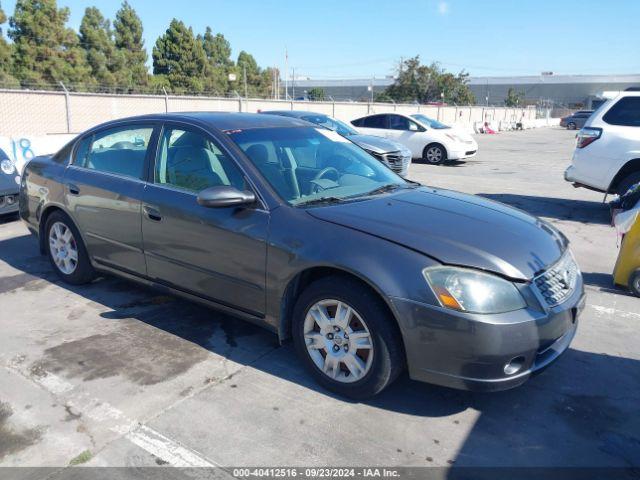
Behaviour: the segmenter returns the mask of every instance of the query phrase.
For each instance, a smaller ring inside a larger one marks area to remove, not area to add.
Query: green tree
[[[114,29],[114,39],[117,57],[116,80],[117,84],[124,86],[130,91],[148,85],[149,77],[146,62],[148,57],[144,46],[142,22],[133,8],[125,1],[117,12],[113,23]]]
[[[420,103],[436,102],[443,101],[447,103],[459,105],[467,105],[475,103],[475,98],[467,85],[468,81],[468,74],[463,71],[455,75],[442,69],[439,64],[422,65],[418,56],[405,60],[401,65],[395,82],[385,90],[384,95],[397,102],[411,102],[416,101]]]
[[[0,27],[0,84],[4,87],[9,86],[13,87],[19,85],[16,79],[11,75],[12,69],[12,45],[5,40],[2,27]],[[3,25],[7,19],[5,14],[0,5],[0,25]]]
[[[249,96],[263,96],[266,79],[261,75],[261,71],[254,57],[250,54],[243,50],[239,53],[236,64],[236,69],[238,81],[238,87],[244,95],[244,76],[246,72],[247,91]]]
[[[207,26],[204,36],[198,35],[197,39],[202,44],[206,58],[206,65],[204,83],[204,89],[209,92],[220,94],[228,92],[229,88],[228,74],[233,70],[233,62],[230,58],[231,52],[231,48],[229,43],[221,33],[213,35],[212,29]]]
[[[97,7],[87,7],[82,19],[79,31],[80,35],[80,45],[85,50],[87,59],[93,79],[98,85],[100,89],[108,89],[116,84],[116,74],[122,66],[117,54],[109,20],[105,19]]]
[[[9,36],[13,41],[13,64],[14,74],[23,85],[34,85],[57,84],[60,80],[70,87],[74,84],[82,84],[90,80],[90,70],[86,62],[84,51],[80,47],[76,32],[65,26],[69,16],[69,8],[58,9],[56,0],[17,0],[14,14],[10,20]]]
[[[522,105],[524,97],[524,92],[516,92],[515,88],[510,87],[507,92],[507,96],[504,101],[506,107],[514,107]]]
[[[308,96],[310,100],[315,101],[324,101],[326,97],[324,89],[319,87],[315,87],[310,89],[307,93]]]
[[[202,39],[203,47],[208,61],[210,65],[228,67],[234,64],[230,57],[231,55],[231,49],[230,44],[220,32],[214,36],[211,28],[206,26],[206,30]]]
[[[158,38],[153,49],[153,74],[165,75],[171,86],[173,91],[189,91],[202,92],[204,88],[204,79],[206,71],[206,56],[202,43],[197,40],[192,29],[177,19],[173,19],[165,33]]]

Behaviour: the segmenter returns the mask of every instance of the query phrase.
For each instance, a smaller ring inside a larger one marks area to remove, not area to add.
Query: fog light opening
[[[523,368],[525,360],[525,356],[519,356],[514,358],[505,365],[504,370],[505,374],[512,375],[519,372]]]

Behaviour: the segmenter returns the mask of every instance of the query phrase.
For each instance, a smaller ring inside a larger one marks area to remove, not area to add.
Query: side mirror
[[[255,203],[256,198],[254,193],[250,191],[242,191],[230,186],[214,186],[201,191],[197,197],[197,203],[202,206],[210,208],[219,208],[249,205]]]

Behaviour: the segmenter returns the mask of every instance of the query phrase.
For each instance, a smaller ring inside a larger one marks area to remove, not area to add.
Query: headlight
[[[5,174],[10,175],[14,173],[16,171],[14,163],[10,160],[9,159],[5,159],[0,162],[0,168]]]
[[[490,314],[507,312],[525,308],[526,302],[514,284],[497,276],[469,269],[454,267],[431,267],[423,270],[424,276],[442,306],[446,308],[473,313]]]

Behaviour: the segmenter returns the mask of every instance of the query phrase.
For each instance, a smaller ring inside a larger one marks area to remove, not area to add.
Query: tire
[[[628,175],[621,180],[616,188],[616,193],[621,196],[625,194],[632,186],[640,182],[640,171],[634,172]]]
[[[89,283],[96,277],[96,273],[91,264],[84,244],[77,228],[68,216],[60,211],[57,211],[48,216],[45,226],[45,246],[47,255],[56,274],[65,282],[74,285],[79,285]]]
[[[423,160],[427,163],[434,165],[443,164],[447,159],[447,155],[446,151],[442,145],[436,144],[427,145],[423,151]]]
[[[360,400],[376,395],[394,381],[404,368],[404,349],[396,322],[381,299],[366,287],[355,280],[339,276],[331,276],[319,280],[308,286],[299,297],[294,308],[292,332],[295,349],[305,365],[317,382],[328,390],[349,398]],[[315,319],[321,318],[319,307],[331,321],[323,329]],[[335,320],[346,317],[347,307],[351,308],[349,319],[340,323],[343,328],[337,327]],[[331,363],[327,363],[327,358],[332,358]],[[341,307],[335,306],[336,301]]]
[[[575,123],[571,122],[567,124],[567,129],[570,130],[576,130],[577,127]]]
[[[635,296],[640,297],[640,269],[636,269],[630,276],[628,284],[629,285],[629,289]]]

